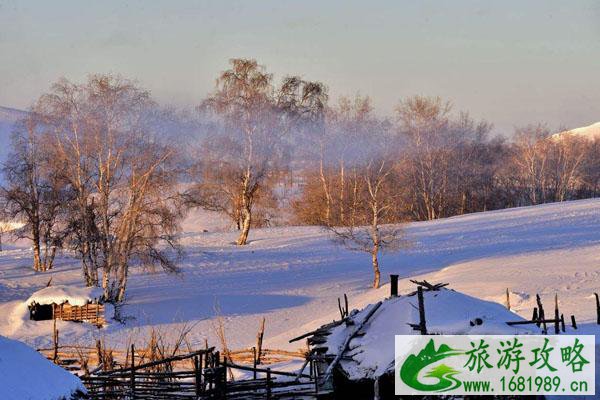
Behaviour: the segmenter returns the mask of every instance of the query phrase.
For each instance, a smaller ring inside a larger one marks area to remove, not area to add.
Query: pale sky
[[[232,57],[253,57],[263,64],[279,79],[285,74],[297,74],[326,83],[332,96],[362,94],[372,96],[378,114],[389,115],[400,98],[415,94],[437,95],[453,101],[458,109],[468,110],[475,118],[484,118],[495,124],[498,131],[510,133],[514,125],[545,121],[552,127],[576,127],[600,121],[600,0],[580,1],[400,1],[294,1],[272,0],[236,1],[20,1],[0,0],[0,105],[25,109],[61,75],[79,82],[89,73],[115,72],[139,81],[161,104],[196,105],[214,86],[214,79]]]

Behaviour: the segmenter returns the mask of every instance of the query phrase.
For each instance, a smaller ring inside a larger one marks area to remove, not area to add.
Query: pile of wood
[[[409,281],[421,287],[423,291],[438,291],[443,288],[449,285],[448,283],[440,283],[432,284],[425,280],[421,281],[415,280],[411,280]],[[418,293],[416,292],[418,291],[414,291],[410,293],[409,292],[408,296],[413,296]]]

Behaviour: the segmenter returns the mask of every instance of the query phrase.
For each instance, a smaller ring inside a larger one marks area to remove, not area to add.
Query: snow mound
[[[360,334],[355,336],[349,343],[349,348],[345,353],[340,365],[352,380],[376,378],[394,368],[394,355],[395,335],[405,335],[420,334],[407,324],[418,324],[419,318],[416,296],[403,296],[385,300],[360,330]],[[428,334],[469,335],[502,334],[529,334],[540,333],[536,327],[518,326],[510,326],[505,323],[511,321],[519,321],[523,319],[499,304],[482,300],[451,290],[444,289],[436,292],[424,291],[424,300]],[[372,304],[351,315],[354,324],[341,324],[332,329],[324,344],[317,347],[327,347],[327,354],[338,354],[348,336],[365,318],[376,305]]]
[[[70,399],[77,391],[85,392],[85,388],[79,378],[47,360],[40,354],[23,343],[0,336],[0,398],[4,400],[47,400]]]
[[[83,306],[91,301],[100,299],[103,293],[101,288],[95,287],[80,287],[61,285],[44,288],[32,294],[27,301],[26,304],[31,304],[34,302],[40,304],[53,304],[51,303],[61,304],[67,301],[70,305],[77,306]]]

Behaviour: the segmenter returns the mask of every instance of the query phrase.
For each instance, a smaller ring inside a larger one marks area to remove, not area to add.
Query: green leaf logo
[[[412,354],[407,357],[400,370],[400,377],[405,384],[417,390],[431,392],[442,392],[455,389],[461,385],[461,381],[454,377],[460,372],[444,364],[440,364],[425,373],[425,377],[437,378],[437,382],[433,384],[428,384],[420,382],[418,378],[421,371],[431,365],[449,357],[464,354],[464,351],[452,349],[447,344],[441,344],[436,351],[434,341],[432,338],[423,349],[416,355]]]

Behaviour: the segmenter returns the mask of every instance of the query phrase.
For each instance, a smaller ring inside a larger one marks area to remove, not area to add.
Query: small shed
[[[91,323],[98,326],[102,326],[106,324],[107,309],[113,309],[103,303],[102,292],[102,288],[92,287],[77,287],[62,285],[50,286],[40,290],[31,295],[27,301],[30,313],[30,320],[36,321],[57,319],[66,321],[85,322]]]
[[[395,335],[420,335],[420,309],[417,296],[412,295],[398,296],[393,292],[397,289],[392,286],[392,295],[382,301],[368,305],[360,310],[354,310],[341,320],[332,322],[296,339],[307,338],[310,349],[309,358],[313,361],[315,372],[319,379],[320,390],[332,393],[334,399],[394,399],[394,375]],[[469,335],[500,334],[517,334],[540,333],[539,328],[522,325],[509,327],[506,321],[523,320],[500,304],[482,300],[436,285],[433,290],[422,290],[424,303],[427,334]]]

